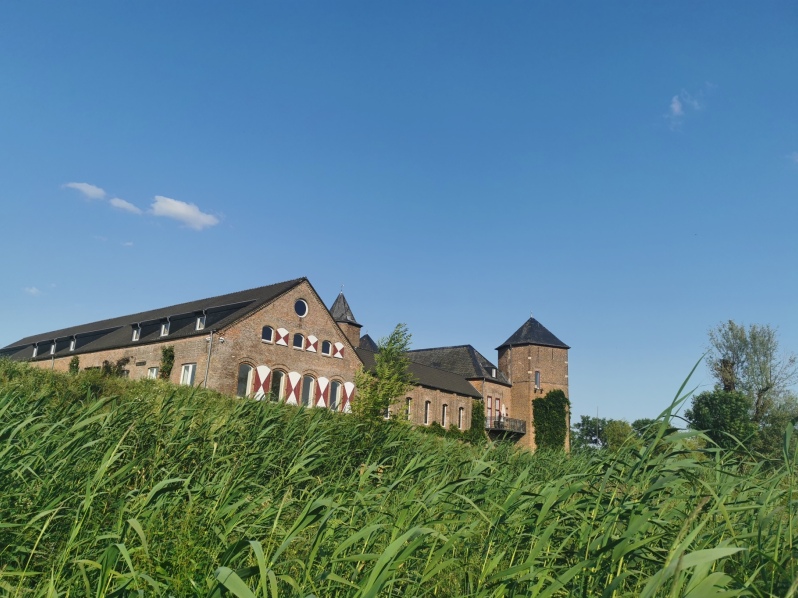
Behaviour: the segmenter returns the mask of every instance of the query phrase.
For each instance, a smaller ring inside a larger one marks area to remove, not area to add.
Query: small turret
[[[330,309],[330,313],[335,321],[347,337],[354,347],[358,347],[360,342],[360,330],[363,326],[357,322],[347,301],[343,293],[344,292],[340,292]]]

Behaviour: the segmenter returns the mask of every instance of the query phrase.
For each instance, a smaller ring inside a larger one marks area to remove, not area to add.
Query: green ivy
[[[533,400],[533,416],[535,431],[535,441],[538,449],[564,449],[567,431],[567,416],[570,403],[564,392],[558,389],[550,391],[541,399]]]
[[[167,346],[162,348],[161,363],[160,362],[159,378],[169,380],[174,364],[174,346]]]
[[[481,400],[472,401],[471,427],[463,433],[463,438],[469,443],[477,445],[484,444],[487,438],[485,431],[485,420],[484,405]]]
[[[80,363],[79,357],[76,355],[70,359],[68,370],[70,374],[77,374],[80,368],[79,361]]]

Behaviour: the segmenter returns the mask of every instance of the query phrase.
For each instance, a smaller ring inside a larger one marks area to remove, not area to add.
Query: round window
[[[295,303],[294,307],[296,314],[300,317],[305,317],[308,312],[308,306],[306,302],[302,299],[298,299]]]

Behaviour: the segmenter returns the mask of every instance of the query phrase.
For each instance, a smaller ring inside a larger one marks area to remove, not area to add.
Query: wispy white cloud
[[[192,229],[199,231],[215,225],[219,223],[219,219],[215,216],[201,211],[195,204],[185,202],[162,196],[155,196],[155,200],[151,206],[151,213],[156,216],[171,218],[180,222]]]
[[[30,286],[32,287],[25,287],[24,286],[23,291],[32,296],[37,296],[43,293],[42,292],[42,291],[36,287],[34,286]]]
[[[679,94],[673,96],[670,102],[668,111],[665,115],[669,122],[670,127],[673,131],[680,129],[685,119],[689,113],[697,112],[703,110],[705,107],[707,95],[713,91],[716,87],[714,84],[708,82],[695,94],[683,89]]]
[[[112,198],[108,201],[112,206],[127,212],[135,214],[142,214],[142,210],[133,204],[127,201],[117,197]]]
[[[91,184],[87,183],[70,182],[62,185],[62,188],[68,188],[76,190],[82,194],[85,198],[93,200],[104,199],[107,193],[103,189]]]
[[[128,247],[132,247],[134,244],[132,241],[122,242],[122,246]]]

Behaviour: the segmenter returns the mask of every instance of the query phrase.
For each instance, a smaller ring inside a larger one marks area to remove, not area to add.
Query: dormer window
[[[70,341],[69,351],[74,351],[76,347],[76,338],[73,337]]]
[[[197,331],[202,330],[205,328],[206,321],[206,317],[204,313],[203,315],[197,317],[196,325],[196,329]]]
[[[134,342],[140,340],[141,330],[140,326],[137,326],[133,328],[132,337],[132,341]]]
[[[56,343],[55,341],[51,344],[50,351],[50,355],[54,355],[56,350]]]
[[[497,374],[496,368],[490,368],[490,375],[492,378],[496,378],[496,374]]]
[[[167,321],[161,324],[161,329],[160,336],[167,336],[169,333],[170,323],[171,322]]]
[[[38,351],[38,345],[34,345],[33,348],[32,358],[33,358],[37,357]]]

